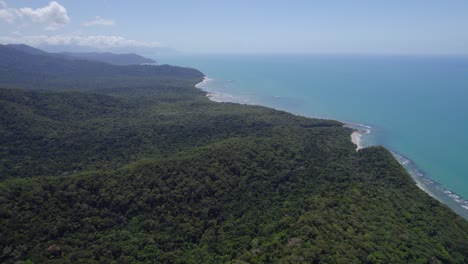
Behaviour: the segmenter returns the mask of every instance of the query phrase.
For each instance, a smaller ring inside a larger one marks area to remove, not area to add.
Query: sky
[[[52,50],[92,50],[129,51],[146,53],[151,52],[216,53],[334,53],[395,54],[468,55],[468,0],[291,0],[285,1],[267,0],[168,0],[164,1],[152,0],[125,1],[121,0],[59,0],[55,1],[29,0],[0,0],[0,43],[23,43]]]

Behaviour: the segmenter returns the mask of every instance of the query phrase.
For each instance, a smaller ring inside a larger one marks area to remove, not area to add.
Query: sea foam
[[[206,92],[207,92],[206,96],[211,100],[215,102],[228,102],[244,104],[252,104],[252,102],[247,98],[240,96],[236,96],[232,94],[218,91],[216,90],[223,90],[218,88],[220,87],[218,86],[222,86],[227,84],[222,84],[211,78],[205,76],[201,82],[195,85],[195,87],[205,91]],[[233,81],[231,80],[230,79],[229,83]]]
[[[392,154],[396,159],[409,173],[412,176],[419,188],[423,190],[428,194],[439,201],[448,205],[455,211],[459,214],[468,219],[468,200],[464,199],[462,196],[455,193],[446,189],[439,183],[429,178],[424,171],[421,170],[413,161],[406,157],[398,153],[391,151]]]

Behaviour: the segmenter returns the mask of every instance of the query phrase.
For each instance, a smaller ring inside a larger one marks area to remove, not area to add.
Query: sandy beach
[[[351,135],[351,140],[357,147],[356,146],[356,151],[363,148],[362,144],[361,143],[361,137],[363,133],[360,131],[354,131]]]
[[[209,77],[204,76],[201,82],[198,83],[194,86],[197,88],[203,90],[202,87],[208,82],[212,80],[213,79],[207,78]]]

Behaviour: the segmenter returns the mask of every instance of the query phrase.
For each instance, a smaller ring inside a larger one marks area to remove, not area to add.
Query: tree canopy
[[[211,102],[194,86],[203,76],[198,70],[168,66],[102,66],[103,70],[79,75],[78,83],[64,71],[54,79],[37,77],[52,74],[50,69],[28,68],[33,74],[22,79],[15,75],[0,75],[0,130],[0,263],[174,263],[468,263],[468,222],[418,188],[411,177],[385,148],[373,147],[356,151],[350,140],[351,129],[336,121],[306,118],[264,107]],[[62,63],[71,69],[82,69],[73,62],[22,54],[15,63],[22,65],[26,59],[37,60],[37,65]],[[5,62],[0,70],[18,73],[26,67],[11,67]]]

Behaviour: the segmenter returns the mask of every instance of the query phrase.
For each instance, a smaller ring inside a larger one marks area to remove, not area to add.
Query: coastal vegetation
[[[468,222],[420,190],[402,166],[382,146],[356,150],[350,139],[351,130],[338,121],[305,118],[265,107],[211,102],[194,85],[202,80],[203,74],[193,69],[169,66],[115,66],[91,61],[73,61],[48,55],[26,53],[0,45],[0,140],[0,263],[53,263],[468,263]]]

